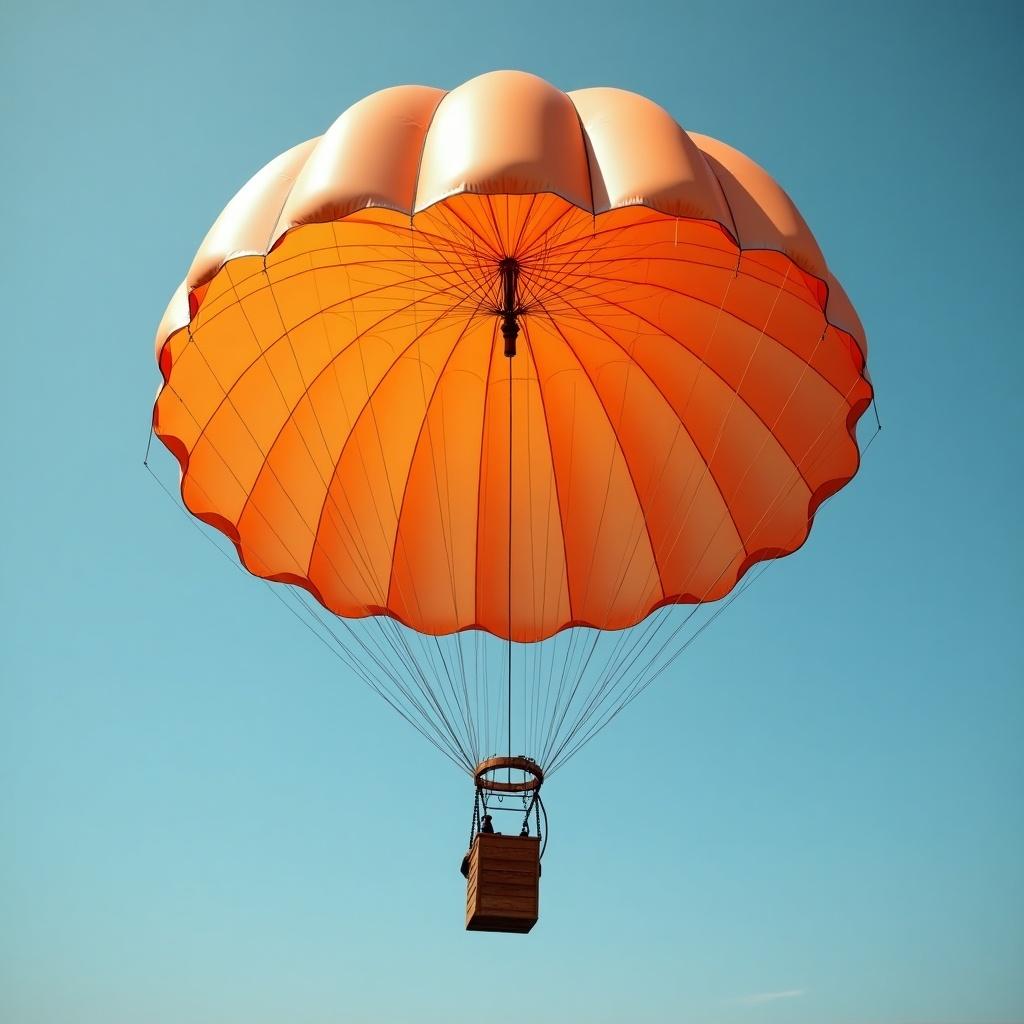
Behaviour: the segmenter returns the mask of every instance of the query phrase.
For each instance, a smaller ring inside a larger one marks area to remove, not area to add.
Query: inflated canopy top
[[[792,201],[760,167],[724,143],[684,131],[663,109],[636,94],[605,88],[566,93],[527,73],[486,74],[450,92],[416,85],[387,89],[355,104],[323,135],[277,157],[246,184],[213,225],[160,325],[156,348],[164,382],[154,411],[154,429],[181,464],[183,498],[190,510],[231,537],[245,566],[256,575],[300,585],[341,616],[391,615],[422,632],[441,634],[474,627],[521,641],[537,641],[575,623],[615,629],[634,624],[662,604],[722,598],[754,562],[792,552],[804,542],[817,505],[853,477],[859,461],[853,426],[871,401],[862,326]],[[500,333],[512,310],[520,334],[516,356],[506,359]]]

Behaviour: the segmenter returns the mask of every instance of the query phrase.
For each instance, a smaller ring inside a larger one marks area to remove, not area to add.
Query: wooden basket
[[[524,837],[480,832],[476,837],[468,857],[466,930],[528,933],[538,919],[540,863],[540,840],[535,837]]]

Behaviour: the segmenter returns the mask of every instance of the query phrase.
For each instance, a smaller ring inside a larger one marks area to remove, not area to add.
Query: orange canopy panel
[[[634,624],[663,604],[715,600],[727,594],[752,564],[794,551],[804,542],[818,504],[849,481],[860,464],[854,424],[871,402],[863,329],[795,206],[765,171],[725,144],[684,131],[664,110],[640,96],[611,88],[565,93],[527,73],[496,71],[448,92],[414,85],[385,90],[354,105],[322,136],[280,155],[243,187],[210,231],[162,322],[156,345],[164,382],[154,410],[154,430],[181,463],[183,499],[192,513],[229,535],[251,573],[304,587],[338,616],[391,615],[422,633],[443,634],[474,627],[519,641],[538,641],[576,623],[612,630]],[[505,358],[501,334],[502,260],[517,261],[520,335],[516,356]]]

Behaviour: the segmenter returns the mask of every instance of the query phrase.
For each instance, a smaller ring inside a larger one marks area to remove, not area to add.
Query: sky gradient
[[[1018,324],[1023,20],[1018,5],[518,4],[493,14],[489,5],[215,3],[209,7],[41,3],[0,9],[0,71],[5,127],[4,372],[0,377],[5,479],[0,676],[0,1019],[7,1024],[385,1024],[522,1020],[600,1024],[1020,1024],[1024,1019],[1024,657],[1021,638],[1022,356]],[[308,635],[259,582],[229,568],[142,468],[157,373],[151,347],[156,324],[208,226],[238,186],[275,154],[322,131],[353,101],[386,86],[414,81],[446,87],[501,66],[533,71],[564,90],[609,84],[649,95],[689,128],[734,144],[768,169],[794,197],[864,321],[883,430],[854,482],[822,510],[806,548],[775,566],[688,650],[686,657],[544,790],[551,821],[538,925],[528,938],[462,932],[464,884],[458,873],[472,810],[469,784]]]

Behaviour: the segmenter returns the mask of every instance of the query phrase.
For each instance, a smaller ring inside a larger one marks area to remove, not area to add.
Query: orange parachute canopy
[[[863,329],[800,214],[782,189],[750,159],[719,141],[685,131],[659,106],[635,94],[601,87],[566,94],[528,73],[497,71],[449,91],[413,85],[384,90],[354,105],[323,135],[277,157],[243,187],[212,227],[165,316],[156,343],[163,383],[154,412],[154,430],[181,463],[183,500],[194,514],[228,535],[252,574],[301,586],[339,616],[389,615],[422,633],[441,635],[475,627],[515,641],[539,641],[575,624],[614,630],[635,624],[660,605],[718,600],[756,563],[798,549],[821,502],[851,480],[860,460],[853,427],[871,401]],[[506,357],[501,330],[511,316],[520,331],[514,357]]]

